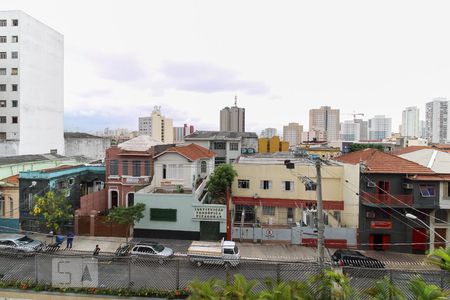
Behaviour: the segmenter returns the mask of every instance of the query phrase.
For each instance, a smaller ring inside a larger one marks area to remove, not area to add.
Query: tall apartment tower
[[[174,137],[173,123],[172,119],[167,118],[162,115],[160,106],[155,106],[152,113],[151,117],[139,117],[139,135],[148,135],[153,138],[159,140],[164,143],[173,143]]]
[[[184,137],[186,136],[194,133],[194,126],[192,125],[189,126],[186,124],[185,123],[183,127],[173,127],[174,135],[174,143],[183,143],[184,141]]]
[[[360,126],[359,141],[366,141],[369,139],[368,132],[368,121],[365,121],[361,119],[354,119],[354,123],[358,123]]]
[[[309,131],[321,131],[325,132],[327,137],[327,141],[335,141],[339,140],[340,124],[340,113],[339,109],[332,109],[328,106],[321,106],[320,109],[311,109],[309,113]]]
[[[61,154],[64,154],[64,42],[63,35],[21,11],[0,11],[0,156],[11,155],[49,153],[52,149]]]
[[[341,123],[341,140],[344,141],[351,141],[356,142],[360,141],[360,135],[361,129],[360,131],[361,124],[357,122],[354,120],[348,120]]]
[[[417,107],[407,107],[402,113],[402,115],[401,136],[406,137],[420,137],[420,133],[419,112],[419,108]]]
[[[262,130],[260,137],[263,138],[267,138],[269,139],[275,136],[277,136],[277,129],[275,128],[264,128],[266,129]]]
[[[391,136],[392,132],[392,120],[391,118],[387,118],[383,115],[375,115],[373,119],[369,119],[369,139],[372,140],[382,140],[386,138]]]
[[[289,146],[295,146],[301,143],[302,142],[303,126],[297,123],[293,122],[285,126],[283,126],[283,140],[289,142]]]
[[[245,108],[241,108],[237,107],[237,97],[235,97],[235,102],[234,106],[230,107],[226,107],[220,111],[220,131],[243,132],[245,132]]]
[[[426,138],[429,143],[447,143],[450,139],[450,132],[448,129],[448,113],[449,101],[445,98],[434,98],[433,101],[426,103]]]

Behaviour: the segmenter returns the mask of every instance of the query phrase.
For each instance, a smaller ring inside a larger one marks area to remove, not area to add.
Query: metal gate
[[[220,222],[201,221],[200,224],[200,240],[207,240],[205,241],[212,240],[218,240],[221,238],[220,231]]]

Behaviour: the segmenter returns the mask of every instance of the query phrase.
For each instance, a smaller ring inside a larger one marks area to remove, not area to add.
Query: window
[[[0,195],[0,216],[5,216],[5,199],[4,197]]]
[[[6,100],[0,100],[0,107],[6,107]]]
[[[232,248],[224,248],[224,254],[234,254],[234,252]]]
[[[0,59],[6,59],[7,57],[7,56],[6,52],[0,52]]]
[[[150,220],[153,221],[163,221],[176,222],[177,220],[177,209],[165,209],[151,208],[150,211]]]
[[[288,191],[293,191],[294,189],[294,182],[292,181],[284,181],[283,180],[282,185],[283,190]]]
[[[110,163],[110,175],[118,175],[118,161],[116,160],[111,160]]]
[[[12,51],[11,54],[11,58],[13,59],[17,59],[18,57],[18,52],[16,51]]]
[[[272,182],[268,180],[261,180],[260,183],[260,188],[266,190],[267,190],[271,189],[272,186]]]
[[[307,183],[309,184],[305,184],[305,191],[316,191],[317,186],[316,183]]]
[[[238,145],[240,144],[236,143],[230,143],[229,146],[230,146],[230,150],[237,151],[238,149]]]
[[[238,188],[249,189],[250,182],[248,181],[250,180],[246,180],[238,179]]]
[[[17,124],[18,122],[18,117],[17,116],[13,116],[12,118],[12,122],[13,124]]]
[[[7,20],[2,19],[1,21],[0,19],[0,27],[6,27],[7,25]]]
[[[12,107],[18,107],[18,100],[13,100],[11,101],[12,103]]]
[[[133,160],[132,163],[132,169],[133,173],[131,174],[135,177],[137,177],[141,176],[141,161],[137,160]]]
[[[0,43],[6,43],[7,41],[7,40],[6,36],[0,36]]]
[[[438,223],[447,223],[448,218],[448,214],[446,209],[438,209],[440,210],[436,210],[435,215],[435,222]]]
[[[274,216],[275,214],[275,207],[271,206],[263,206],[263,215],[267,215]]]
[[[6,72],[6,68],[0,68],[0,75],[7,75]]]
[[[0,116],[0,123],[6,123],[6,116]]]
[[[419,184],[419,186],[420,192],[422,197],[435,197],[435,185],[427,184]]]
[[[18,75],[18,68],[11,68],[11,75]]]
[[[201,173],[206,173],[207,171],[207,165],[206,161],[201,161]]]
[[[167,177],[167,167],[164,163],[164,165],[162,165],[162,174],[163,172],[162,177],[164,179],[168,178]]]
[[[127,160],[123,160],[122,163],[122,175],[128,175],[128,162]]]
[[[127,206],[130,207],[134,205],[134,193],[128,193],[127,196]]]
[[[6,91],[6,84],[0,84],[0,91]]]
[[[12,38],[11,42],[14,43],[18,43],[18,36],[12,36]]]
[[[388,181],[378,181],[377,186],[377,193],[380,194],[389,194],[390,190],[390,182]]]
[[[18,26],[19,22],[19,20],[17,19],[13,19],[12,22],[12,26]]]
[[[11,219],[13,217],[14,213],[14,203],[13,198],[9,197],[9,207],[10,211],[9,211]]]
[[[226,143],[224,142],[214,142],[214,144],[213,145],[215,150],[225,150],[226,148]]]
[[[69,178],[68,181],[69,186],[71,186],[75,183],[75,179],[73,178]]]
[[[147,176],[150,176],[151,172],[151,161],[149,160],[145,160],[144,170],[145,174],[143,175]]]
[[[12,84],[12,91],[18,91],[18,85],[16,84]]]

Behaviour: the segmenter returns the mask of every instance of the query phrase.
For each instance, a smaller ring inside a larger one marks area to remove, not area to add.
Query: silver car
[[[42,250],[43,246],[44,246],[42,242],[32,239],[25,235],[21,234],[0,234],[0,251],[18,252],[25,253],[31,253],[36,252]]]
[[[167,259],[173,256],[173,251],[171,248],[165,247],[163,245],[156,243],[138,243],[131,249],[130,254],[133,256],[143,256],[152,257],[158,259],[161,264],[165,258],[166,259]]]

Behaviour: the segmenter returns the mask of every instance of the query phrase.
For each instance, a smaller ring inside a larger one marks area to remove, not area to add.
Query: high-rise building
[[[173,143],[174,139],[173,120],[165,117],[161,113],[161,106],[155,106],[152,113],[151,117],[139,117],[139,135],[148,135],[154,139],[159,140],[164,143]]]
[[[426,139],[426,122],[424,120],[420,120],[419,122],[420,134],[420,138],[425,139]]]
[[[360,124],[360,128],[359,141],[367,141],[368,139],[368,121],[365,121],[361,119],[354,119],[354,122]]]
[[[194,133],[194,126],[192,125],[189,126],[186,124],[185,123],[183,127],[173,127],[174,133],[174,143],[180,143],[184,142],[184,137],[193,133]]]
[[[63,35],[37,20],[21,11],[0,11],[0,140],[2,149],[0,156],[7,155],[48,153],[52,150],[57,150],[59,154],[64,154],[64,43]]]
[[[283,127],[283,140],[288,142],[290,147],[291,146],[295,146],[301,143],[302,142],[303,126],[297,123],[293,122],[292,122],[287,125]]]
[[[326,132],[327,141],[334,141],[339,140],[340,122],[340,113],[339,109],[332,109],[328,106],[321,106],[320,109],[311,109],[309,113],[309,131],[317,131],[317,130],[321,131]]]
[[[432,101],[427,103],[426,106],[426,138],[429,143],[447,143],[450,139],[450,132],[448,129],[448,113],[449,101],[445,98],[436,98]]]
[[[386,138],[391,136],[392,132],[392,120],[391,118],[387,118],[383,115],[375,115],[373,119],[369,119],[369,140],[382,140]]]
[[[400,134],[404,137],[418,137],[420,136],[419,115],[419,108],[417,107],[407,107],[402,113],[402,121]]]
[[[355,142],[360,141],[360,132],[361,132],[360,128],[361,124],[352,120],[348,120],[341,123],[341,140],[344,141],[351,141]]]
[[[241,132],[245,132],[245,108],[237,107],[237,97],[235,97],[235,102],[234,106],[230,107],[226,107],[220,111],[220,131]]]
[[[277,136],[277,129],[275,128],[264,128],[266,129],[262,130],[260,137],[263,138],[267,138],[269,139],[273,137],[273,136]]]

